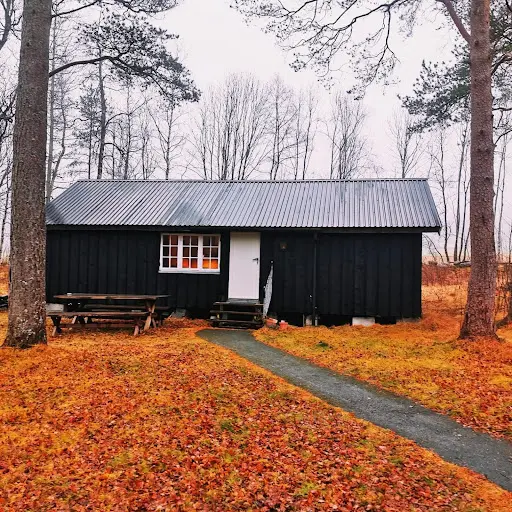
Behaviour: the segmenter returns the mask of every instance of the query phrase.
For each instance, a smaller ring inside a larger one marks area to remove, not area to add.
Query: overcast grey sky
[[[256,22],[247,27],[241,14],[229,7],[229,0],[184,0],[181,4],[168,14],[164,27],[180,35],[180,50],[183,60],[201,89],[205,90],[211,85],[221,82],[231,72],[249,72],[264,80],[269,79],[278,72],[286,82],[300,86],[317,83],[317,79],[311,69],[296,73],[289,66],[290,56],[277,46],[273,35],[264,33]],[[405,94],[412,90],[412,85],[419,72],[422,60],[439,60],[449,58],[455,31],[439,28],[443,21],[438,15],[416,29],[412,37],[396,35],[394,48],[401,62],[393,74],[398,84],[385,87],[378,83],[368,91],[364,103],[369,115],[367,129],[372,140],[372,152],[377,161],[381,162],[387,159],[389,151],[389,142],[387,134],[387,123],[393,111],[399,104],[397,93]],[[334,75],[335,80],[342,89],[348,89],[352,76],[348,73]],[[319,88],[326,103],[329,93],[320,85]],[[324,167],[326,163],[316,161],[316,167]]]

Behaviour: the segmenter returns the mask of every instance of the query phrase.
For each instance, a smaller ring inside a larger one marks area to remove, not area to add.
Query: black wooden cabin
[[[55,295],[69,292],[159,294],[169,295],[169,307],[187,309],[192,315],[207,316],[214,302],[244,300],[258,302],[269,296],[269,275],[272,267],[270,313],[296,323],[307,317],[317,318],[320,323],[337,323],[353,317],[376,317],[384,320],[421,317],[421,284],[422,232],[439,231],[440,222],[427,181],[422,179],[390,180],[341,180],[216,182],[202,181],[78,181],[49,204],[47,212],[47,299],[50,303]]]

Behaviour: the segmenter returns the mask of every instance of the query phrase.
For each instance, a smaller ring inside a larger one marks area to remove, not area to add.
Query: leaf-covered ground
[[[502,341],[461,342],[457,340],[465,294],[464,286],[456,285],[423,287],[424,318],[416,323],[400,323],[396,325],[377,325],[370,327],[357,327],[345,326],[330,328],[323,327],[292,328],[282,331],[263,329],[255,334],[259,340],[344,374],[350,375],[415,400],[437,411],[447,414],[463,424],[497,436],[512,438],[512,327],[498,331]]]
[[[26,351],[0,350],[0,511],[90,510],[138,511],[167,510],[303,510],[372,510],[403,511],[417,510],[506,511],[512,496],[469,471],[446,463],[435,455],[383,429],[379,429],[321,401],[220,348],[211,345],[195,336],[199,324],[175,321],[162,328],[135,338],[127,331],[76,331],[50,340],[50,345]],[[5,330],[6,314],[0,314],[1,330]]]

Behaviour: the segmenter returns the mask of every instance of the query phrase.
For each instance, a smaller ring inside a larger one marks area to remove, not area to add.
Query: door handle
[[[259,259],[257,256],[255,259],[254,257],[252,261],[254,261],[258,263],[259,263]]]

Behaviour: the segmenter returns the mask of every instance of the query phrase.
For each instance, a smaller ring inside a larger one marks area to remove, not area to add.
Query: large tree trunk
[[[10,266],[11,276],[9,306],[8,330],[4,345],[21,348],[27,348],[33,345],[46,342],[45,273],[46,230],[45,221],[45,167],[47,124],[47,104],[49,61],[49,42],[51,23],[51,0],[24,0],[16,112],[13,142],[12,214]]]
[[[471,270],[467,302],[464,319],[460,334],[460,338],[472,338],[482,336],[495,336],[495,322],[496,258],[494,239],[494,211],[493,207],[494,187],[494,161],[491,78],[492,66],[490,43],[490,0],[471,0],[471,36],[470,43],[471,87],[471,178],[470,201]]]

